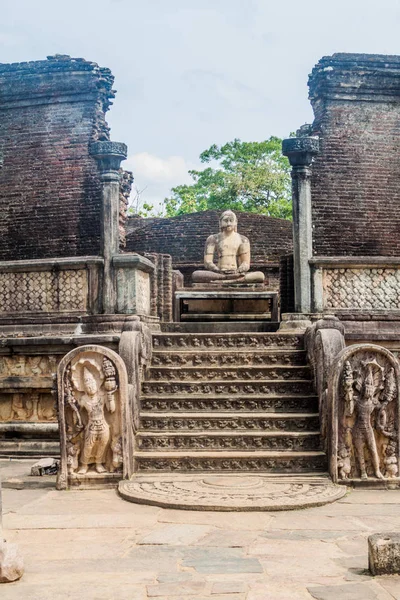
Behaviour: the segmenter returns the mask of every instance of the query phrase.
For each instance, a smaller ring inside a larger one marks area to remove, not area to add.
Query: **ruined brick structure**
[[[0,187],[0,260],[32,259],[67,256],[95,255],[100,253],[100,226],[102,202],[100,177],[95,159],[89,153],[90,142],[109,139],[109,130],[105,121],[105,113],[114,95],[112,89],[113,77],[109,69],[100,68],[96,63],[56,55],[44,61],[0,65],[0,136],[1,152]]]
[[[191,275],[194,270],[202,267],[205,241],[210,234],[218,231],[218,221],[220,212],[209,210],[201,213],[194,213],[171,218],[152,218],[144,219],[135,216],[129,218],[127,226],[127,250],[141,252],[156,252],[163,253],[167,252],[171,255],[173,268],[181,271],[185,278],[185,286],[191,282]],[[292,225],[290,221],[249,213],[240,212],[238,216],[240,233],[248,237],[251,241],[251,260],[252,268],[263,271],[266,276],[266,285],[272,289],[279,289],[279,259],[281,255],[286,254],[292,250]]]
[[[398,207],[400,203],[400,57],[356,54],[336,54],[321,59],[314,68],[309,79],[310,98],[315,117],[313,125],[301,127],[296,137],[284,141],[283,150],[292,163],[294,210],[294,274],[297,312],[328,312],[336,314],[343,320],[352,322],[349,328],[356,329],[355,321],[375,321],[369,328],[376,336],[379,321],[397,321],[400,310],[400,247],[399,243],[400,221]]]
[[[265,291],[261,275],[252,287],[243,279],[228,281],[242,259],[247,268],[248,250],[224,238],[219,253],[232,261],[209,286],[196,288],[179,290],[184,281],[172,269],[184,272],[187,284],[194,269],[202,268],[205,239],[218,230],[218,214],[215,210],[168,219],[127,218],[127,200],[133,176],[120,168],[128,153],[125,144],[110,140],[104,114],[113,96],[111,72],[87,61],[59,56],[35,63],[0,66],[1,153],[0,188],[0,450],[5,456],[56,454],[61,439],[59,490],[72,485],[110,485],[133,476],[124,495],[135,494],[135,471],[149,473],[151,490],[154,472],[200,473],[209,472],[308,474],[327,473],[342,483],[370,477],[399,486],[400,442],[400,364],[390,349],[400,353],[400,254],[398,246],[399,158],[400,57],[336,55],[320,60],[310,79],[310,93],[315,115],[315,124],[301,127],[296,136],[284,141],[283,152],[291,159],[293,183],[293,235],[291,222],[247,213],[239,214],[239,231],[251,240],[253,269],[264,271],[271,290],[281,281],[282,308],[296,312],[279,323],[275,291]],[[235,300],[270,303],[260,311],[234,308]],[[175,321],[171,323],[174,297]]]
[[[313,70],[309,80],[310,98],[315,116],[311,135],[318,135],[320,140],[320,150],[313,163],[312,189],[313,256],[400,256],[400,57],[356,54],[335,54],[321,59]]]
[[[0,66],[0,338],[0,428],[1,450],[2,454],[25,456],[58,452],[57,414],[54,403],[53,377],[62,356],[77,347],[95,342],[123,354],[124,350],[119,347],[123,330],[130,343],[124,342],[132,362],[135,358],[135,331],[141,330],[144,341],[146,326],[159,328],[159,314],[163,319],[168,311],[163,304],[159,307],[150,281],[158,271],[154,263],[135,253],[119,254],[124,244],[127,203],[133,176],[119,167],[127,152],[125,144],[111,141],[105,116],[114,95],[111,71],[86,60],[57,55],[41,61]],[[120,441],[115,438],[112,442],[116,454]]]

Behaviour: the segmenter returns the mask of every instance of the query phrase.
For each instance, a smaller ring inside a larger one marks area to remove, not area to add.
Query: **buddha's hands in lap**
[[[241,277],[243,275],[237,270],[226,270],[228,271],[223,271],[223,275],[228,279],[236,279]]]

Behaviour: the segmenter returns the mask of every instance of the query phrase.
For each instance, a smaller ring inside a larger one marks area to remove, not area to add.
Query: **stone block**
[[[0,539],[0,583],[7,583],[15,581],[22,577],[24,569],[23,560],[19,552],[18,547],[14,544],[10,544]]]
[[[148,315],[151,313],[151,287],[150,274],[154,269],[153,263],[147,259],[138,255],[127,255],[115,256],[112,263],[116,269],[117,299],[117,309],[118,313]]]
[[[380,533],[369,536],[368,541],[369,565],[369,569],[373,575],[377,575],[400,574],[400,533]]]

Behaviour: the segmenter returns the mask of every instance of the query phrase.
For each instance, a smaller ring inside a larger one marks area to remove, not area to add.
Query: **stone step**
[[[246,333],[253,332],[276,332],[279,327],[279,323],[272,323],[269,321],[256,322],[246,321],[236,321],[232,322],[228,321],[212,322],[206,322],[174,322],[168,323],[164,322],[160,323],[161,329],[162,332],[181,333],[225,333],[242,332]]]
[[[142,395],[182,395],[189,396],[192,394],[227,394],[231,395],[268,394],[284,395],[301,394],[313,394],[312,382],[307,380],[274,380],[266,382],[258,381],[222,380],[202,382],[190,381],[181,382],[177,381],[172,383],[148,382],[142,383]]]
[[[198,413],[168,413],[140,412],[140,431],[165,431],[169,432],[178,431],[202,432],[217,431],[261,431],[305,431],[310,432],[319,430],[319,413],[275,413],[255,412],[238,414],[234,412],[217,415],[215,413],[203,411]]]
[[[60,453],[60,445],[58,441],[54,440],[34,440],[18,439],[10,440],[0,439],[0,458],[33,458],[58,457]]]
[[[169,350],[154,350],[152,356],[152,366],[161,366],[198,367],[217,366],[221,367],[234,366],[242,367],[247,365],[254,366],[266,366],[270,365],[275,366],[302,366],[306,365],[306,354],[305,350],[286,350],[282,349],[266,350],[261,351],[253,348],[249,348],[245,351],[241,350],[224,350],[204,352],[199,352],[181,349],[173,351]]]
[[[227,411],[241,412],[246,411],[265,411],[281,413],[284,412],[318,412],[318,398],[314,395],[292,395],[285,396],[277,395],[265,396],[267,395],[242,395],[238,396],[226,395],[205,395],[187,397],[167,396],[142,396],[141,401],[141,410],[146,411],[167,411],[172,412],[208,411],[217,413]]]
[[[284,473],[325,472],[327,467],[326,455],[322,452],[316,451],[303,452],[281,451],[262,451],[242,452],[238,451],[226,452],[221,451],[213,452],[208,451],[198,452],[150,452],[138,451],[135,457],[138,472],[150,471],[157,472],[205,472],[212,471],[235,472]]]
[[[311,381],[311,371],[308,366],[270,366],[262,367],[258,366],[226,367],[180,367],[175,366],[173,367],[151,367],[146,374],[146,382],[195,381],[230,380],[265,381],[278,380],[304,380]]]
[[[276,348],[287,349],[304,349],[304,335],[300,334],[284,333],[277,332],[273,333],[262,333],[254,332],[248,333],[236,332],[223,334],[219,333],[206,333],[202,334],[182,333],[157,333],[152,336],[154,349],[190,349],[198,351],[209,351],[213,349],[246,348],[251,348],[260,350]]]
[[[139,450],[158,451],[201,450],[225,450],[238,449],[250,451],[259,449],[268,450],[284,450],[299,451],[320,450],[320,432],[271,432],[255,432],[204,432],[193,435],[193,432],[172,433],[160,432],[138,432],[136,440]]]

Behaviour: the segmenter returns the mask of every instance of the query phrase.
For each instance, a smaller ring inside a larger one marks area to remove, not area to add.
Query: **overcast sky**
[[[149,203],[162,201],[172,186],[188,181],[187,170],[197,166],[199,153],[214,143],[222,144],[237,137],[249,141],[265,139],[271,135],[284,137],[304,123],[312,121],[312,113],[307,97],[307,77],[313,66],[323,56],[338,52],[400,54],[400,0],[189,0],[0,0],[1,15],[0,26],[1,63],[43,59],[48,55],[60,53],[93,61],[113,71],[117,95],[108,115],[112,140],[128,143],[129,159],[123,165],[133,170],[138,188],[146,188],[142,198]]]

